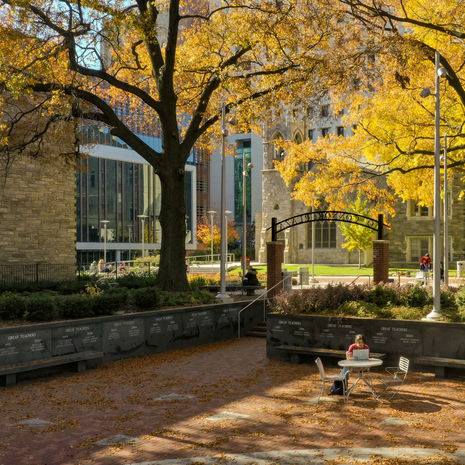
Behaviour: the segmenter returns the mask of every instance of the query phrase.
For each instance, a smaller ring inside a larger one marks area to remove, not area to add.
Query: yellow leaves
[[[199,220],[197,231],[197,240],[203,244],[208,248],[211,248],[212,236],[212,229],[209,218],[205,217]],[[227,229],[227,239],[229,243],[235,240],[239,239],[234,220],[228,220]],[[221,232],[219,227],[217,224],[213,224],[213,248],[219,248],[221,240]]]

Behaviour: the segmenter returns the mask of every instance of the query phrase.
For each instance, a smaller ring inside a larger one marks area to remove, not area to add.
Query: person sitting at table
[[[243,285],[246,286],[260,286],[260,283],[257,276],[257,270],[256,270],[251,266],[249,266],[246,274],[243,280]],[[247,289],[247,295],[254,295],[254,290],[252,289]]]
[[[353,359],[353,350],[361,350],[365,349],[370,350],[368,345],[365,342],[365,337],[361,334],[357,334],[355,337],[354,343],[350,345],[346,353],[346,359]],[[343,395],[343,389],[341,381],[335,381],[332,386],[330,390],[330,395]],[[349,369],[346,367],[344,367],[341,372],[341,374],[346,375],[346,390],[349,376]]]
[[[365,349],[370,350],[368,345],[365,343],[365,339],[363,335],[358,333],[355,337],[355,339],[354,343],[350,345],[346,353],[347,360],[348,359],[353,359],[353,351],[356,350],[361,350]]]

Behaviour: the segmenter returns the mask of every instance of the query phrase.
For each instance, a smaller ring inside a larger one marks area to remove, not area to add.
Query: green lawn
[[[315,265],[314,268],[315,275],[320,276],[373,276],[373,269],[370,267],[366,267],[358,268],[358,266],[322,265]],[[282,265],[283,269],[298,273],[300,267],[307,267],[310,275],[311,275],[312,271],[311,265],[305,264],[295,265]],[[391,274],[399,272],[397,271],[406,272],[410,272],[411,276],[414,276],[418,269],[408,268],[390,268],[389,273]],[[266,273],[267,269],[266,265],[264,266],[259,266],[253,267],[260,273]],[[230,275],[237,275],[241,273],[241,268],[238,268],[229,272]],[[456,277],[456,271],[454,270],[449,270],[449,277]]]

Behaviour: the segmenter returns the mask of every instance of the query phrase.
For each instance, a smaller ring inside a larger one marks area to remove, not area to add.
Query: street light
[[[145,254],[144,246],[145,240],[145,219],[148,218],[148,215],[141,214],[136,216],[141,220],[141,227],[142,239],[141,244],[142,242],[142,259],[144,258]]]
[[[104,262],[106,265],[106,261],[107,250],[106,252],[107,246],[107,225],[109,222],[109,220],[101,220],[100,223],[102,223],[104,226]]]
[[[222,135],[221,154],[222,159],[221,174],[221,208],[220,221],[221,243],[220,266],[220,292],[215,298],[224,302],[228,302],[232,301],[231,297],[226,292],[226,264],[227,242],[227,226],[225,217],[226,209],[226,162],[225,158],[226,144],[226,139],[228,135],[228,131],[226,127],[226,107],[224,102],[221,107],[221,131]],[[228,122],[233,124],[233,120]]]
[[[444,153],[443,157],[444,169],[444,257],[443,261],[444,277],[444,283],[447,287],[448,283],[448,260],[449,256],[448,247],[448,188],[447,165],[447,133],[444,136]]]
[[[128,225],[128,233],[129,251],[129,259],[131,262],[132,256],[131,251],[132,233],[132,225]]]
[[[445,69],[440,67],[440,55],[438,51],[435,51],[435,91],[433,94],[430,89],[426,88],[421,91],[420,96],[424,98],[434,94],[435,98],[435,132],[434,171],[434,210],[433,255],[433,309],[425,318],[429,320],[436,320],[442,318],[440,303],[440,266],[441,256],[440,233],[440,137],[440,78],[448,73]]]
[[[229,216],[232,212],[228,210],[226,210],[225,213],[225,228],[226,246],[226,265],[228,261],[228,224]]]
[[[254,168],[253,162],[246,164],[246,154],[243,150],[243,213],[243,226],[242,249],[242,279],[244,279],[246,274],[246,268],[247,246],[247,179],[248,173],[247,169],[251,169]]]
[[[215,210],[211,210],[206,212],[210,215],[210,220],[211,240],[211,263],[213,263],[213,259],[214,237],[214,226],[213,219],[216,212]]]

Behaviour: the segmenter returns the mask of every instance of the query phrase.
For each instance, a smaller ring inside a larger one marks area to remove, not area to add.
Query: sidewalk
[[[297,365],[266,359],[265,339],[244,338],[187,349],[102,364],[84,373],[69,373],[20,383],[10,388],[0,388],[0,465],[187,465],[216,464],[221,465],[372,464],[386,465],[465,464],[465,387],[463,379],[437,380],[430,374],[412,373],[398,400],[388,404],[379,403],[362,387],[357,387],[347,405],[334,397],[324,397],[318,405],[314,401],[320,387],[320,379],[314,364]],[[327,366],[330,373],[339,369]]]

